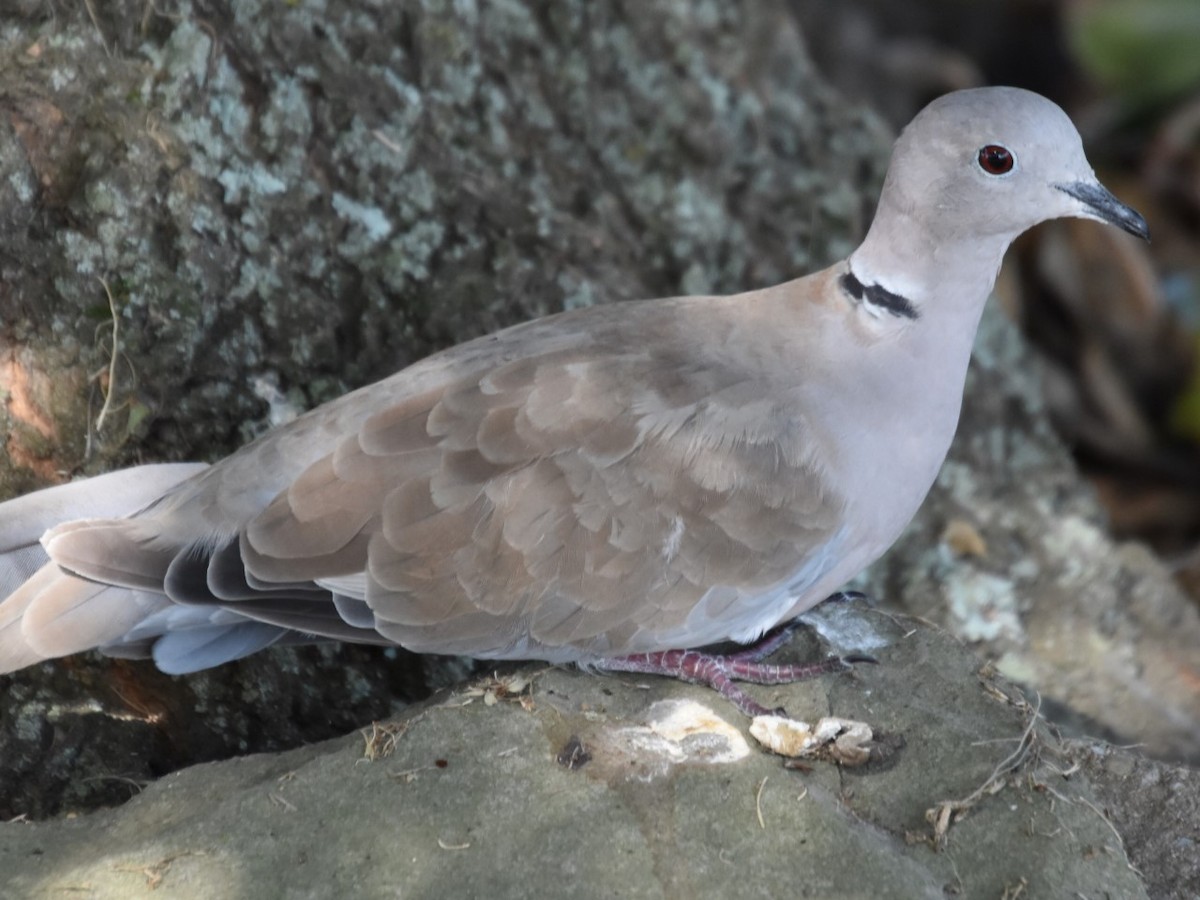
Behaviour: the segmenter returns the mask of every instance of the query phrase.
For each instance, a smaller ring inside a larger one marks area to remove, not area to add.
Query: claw
[[[854,654],[849,654],[841,657],[841,660],[849,665],[863,663],[875,665],[879,664],[879,660],[875,657],[871,655],[863,653],[858,653]]]

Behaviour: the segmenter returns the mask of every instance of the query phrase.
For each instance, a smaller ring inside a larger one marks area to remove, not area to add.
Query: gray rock
[[[497,695],[495,685],[447,692],[380,726],[369,744],[359,734],[277,755],[261,755],[194,767],[165,777],[121,808],[67,821],[0,824],[0,860],[7,897],[33,897],[70,891],[94,898],[130,898],[159,889],[170,898],[443,896],[511,898],[820,896],[834,898],[998,897],[1022,889],[1029,897],[1146,897],[1084,774],[1071,772],[1071,749],[1035,720],[1020,693],[1001,679],[980,675],[976,657],[929,629],[860,609],[889,640],[877,667],[784,689],[757,689],[762,697],[810,720],[829,713],[865,720],[889,737],[884,758],[857,770],[814,761],[810,770],[784,769],[779,758],[747,745],[743,719],[708,690],[661,680],[592,676],[560,670],[518,670],[533,681],[528,696]],[[928,810],[970,797],[935,851]],[[683,703],[693,708],[693,730],[682,735],[646,727]]]
[[[1175,898],[1200,897],[1200,842],[1193,824],[1200,821],[1200,772],[1193,768],[1171,765],[1147,758],[1134,751],[1098,744],[1086,744],[1073,754],[1082,761],[1085,774],[1092,783],[1101,805],[1118,825],[1127,851],[1143,873],[1148,891],[1152,897]]]
[[[740,289],[779,281],[843,256],[866,223],[862,186],[880,181],[888,139],[873,115],[842,102],[811,73],[785,6],[659,0],[630,16],[616,3],[472,3],[428,0],[399,4],[181,4],[168,15],[135,3],[108,5],[94,23],[83,9],[30,12],[0,30],[0,79],[13,112],[0,126],[0,246],[5,247],[0,319],[18,326],[4,341],[17,355],[21,402],[7,405],[8,464],[2,481],[16,487],[136,458],[223,455],[268,425],[453,342],[564,307],[625,298]],[[103,428],[96,429],[103,389],[113,394]],[[120,351],[111,369],[114,310]]]

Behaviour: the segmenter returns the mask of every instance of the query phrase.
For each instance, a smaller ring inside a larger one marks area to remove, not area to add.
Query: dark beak
[[[1097,219],[1114,225],[1129,233],[1149,242],[1149,232],[1147,222],[1137,211],[1121,202],[1099,183],[1074,182],[1054,185],[1057,189],[1082,202]]]

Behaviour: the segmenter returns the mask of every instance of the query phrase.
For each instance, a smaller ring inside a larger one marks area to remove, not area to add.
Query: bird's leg
[[[661,651],[595,661],[589,665],[600,670],[662,675],[709,686],[731,701],[740,711],[751,718],[762,715],[787,715],[781,708],[771,709],[760,704],[734,683],[734,679],[759,684],[783,684],[849,669],[851,663],[859,659],[834,657],[816,663],[784,665],[763,664],[752,657],[758,650],[757,646],[737,654],[724,655],[682,650]],[[779,639],[773,635],[769,640],[773,643]]]
[[[596,669],[662,675],[709,686],[727,698],[744,714],[750,717],[773,714],[786,715],[782,708],[770,709],[761,705],[735,684],[734,680],[766,685],[784,684],[850,669],[854,662],[877,662],[873,657],[862,655],[829,658],[816,663],[796,664],[766,664],[761,661],[786,644],[804,623],[797,619],[777,627],[749,647],[729,654],[713,654],[690,650],[675,650],[654,652],[601,660],[590,664]],[[852,592],[834,595],[829,600],[855,599],[862,596]]]

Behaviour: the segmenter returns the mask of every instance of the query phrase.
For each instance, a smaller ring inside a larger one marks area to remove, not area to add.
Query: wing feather
[[[48,535],[47,553],[62,568],[95,580],[184,603],[234,610],[254,626],[216,621],[162,651],[179,667],[277,639],[272,627],[327,638],[399,644],[426,651],[564,658],[652,649],[670,641],[727,637],[721,621],[751,619],[756,598],[788,582],[840,527],[843,505],[814,461],[815,431],[788,385],[770,380],[786,368],[789,348],[766,327],[759,355],[732,361],[721,349],[735,321],[714,302],[698,307],[693,299],[552,318],[462,346],[329,405],[250,445],[131,519],[87,521],[60,526]],[[75,615],[66,601],[44,606],[42,628]]]

